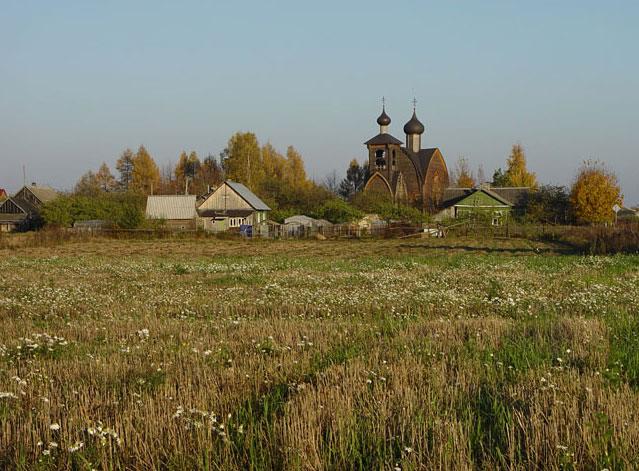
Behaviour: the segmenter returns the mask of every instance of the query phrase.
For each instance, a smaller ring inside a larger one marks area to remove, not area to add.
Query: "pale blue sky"
[[[220,2],[188,1],[54,1],[0,0],[0,186],[14,191],[22,182],[22,163],[27,166],[27,179],[70,189],[79,175],[105,161],[112,165],[123,148],[145,144],[160,165],[175,160],[182,149],[217,154],[235,130],[250,130],[282,150],[292,144],[302,152],[309,174],[319,180],[335,168],[341,175],[351,158],[366,156],[362,143],[376,133],[381,95],[386,95],[392,133],[403,140],[402,126],[410,116],[412,95],[418,98],[418,115],[427,127],[423,145],[440,147],[450,165],[462,154],[475,166],[482,162],[488,175],[505,161],[512,143],[523,143],[531,166],[543,182],[568,184],[582,159],[601,158],[620,176],[627,203],[639,204],[639,1],[491,1],[457,2],[407,1],[270,1]]]

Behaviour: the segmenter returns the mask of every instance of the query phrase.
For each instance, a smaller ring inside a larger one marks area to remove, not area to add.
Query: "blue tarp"
[[[240,225],[240,233],[242,236],[251,237],[252,237],[252,225]]]

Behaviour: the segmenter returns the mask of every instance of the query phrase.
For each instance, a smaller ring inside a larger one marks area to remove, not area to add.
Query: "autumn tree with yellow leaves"
[[[504,177],[506,185],[504,186],[513,187],[524,187],[536,189],[538,186],[537,179],[535,173],[528,171],[527,166],[526,158],[523,147],[517,144],[513,145],[511,153],[507,161],[507,168]]]
[[[614,212],[613,207],[617,204],[621,204],[622,200],[619,183],[615,174],[607,168],[603,162],[596,160],[588,160],[583,162],[576,176],[571,189],[570,201],[576,218],[581,221],[591,223],[605,223],[614,221]]]
[[[132,159],[132,171],[130,188],[139,193],[147,195],[153,194],[158,187],[160,182],[160,171],[154,160],[142,144]]]
[[[459,188],[474,188],[476,185],[476,181],[470,168],[469,162],[467,158],[460,156],[457,161],[455,166],[454,175],[454,184]]]

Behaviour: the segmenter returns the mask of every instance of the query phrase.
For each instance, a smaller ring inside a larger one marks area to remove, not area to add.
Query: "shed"
[[[178,231],[185,230],[196,230],[196,195],[154,195],[147,198],[146,216],[148,219],[163,220],[166,224],[167,228]]]
[[[109,228],[110,224],[107,220],[86,220],[84,221],[78,221],[74,222],[73,227],[76,231],[81,232],[96,232],[104,230]]]

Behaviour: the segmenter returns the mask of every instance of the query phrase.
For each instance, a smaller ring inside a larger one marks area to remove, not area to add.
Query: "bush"
[[[326,202],[319,208],[315,214],[316,218],[325,219],[333,223],[344,223],[353,221],[359,219],[363,216],[362,212],[348,203],[340,199],[335,198]]]
[[[383,219],[387,221],[400,221],[415,224],[420,224],[428,221],[429,216],[413,206],[393,202],[391,198],[387,195],[381,194],[375,194],[359,193],[353,199],[353,205],[363,211],[377,214]]]
[[[140,194],[128,193],[103,193],[96,196],[64,195],[42,206],[41,213],[45,223],[50,226],[68,227],[79,221],[96,220],[105,220],[120,228],[131,229],[140,227],[144,221],[144,213],[145,197]]]

